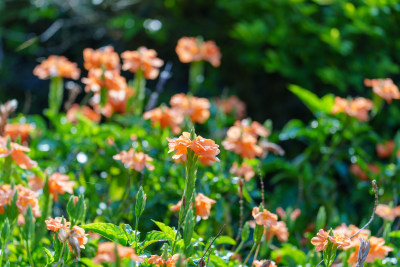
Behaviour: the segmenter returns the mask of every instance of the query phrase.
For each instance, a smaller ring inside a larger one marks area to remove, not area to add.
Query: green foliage
[[[125,245],[128,243],[128,239],[126,234],[124,230],[120,227],[110,223],[93,223],[89,224],[86,224],[81,227],[87,231],[92,231],[99,234],[108,239],[112,241],[118,241],[120,244]]]

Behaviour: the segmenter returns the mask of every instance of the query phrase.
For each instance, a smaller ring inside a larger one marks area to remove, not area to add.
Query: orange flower
[[[29,158],[25,153],[25,152],[29,152],[31,150],[29,148],[15,143],[11,143],[11,149],[8,149],[7,144],[7,138],[5,137],[1,137],[0,135],[0,158],[10,156],[10,154],[12,158],[17,165],[23,169],[30,169],[36,166],[37,166],[37,162],[34,161]]]
[[[142,46],[143,47],[139,47],[137,51],[126,51],[121,54],[121,56],[124,62],[122,68],[124,70],[128,70],[131,72],[137,72],[140,67],[143,70],[145,78],[148,79],[156,79],[159,74],[159,69],[163,64],[163,60],[157,58],[157,52],[152,49],[148,49]]]
[[[25,213],[28,208],[30,205],[34,216],[36,217],[40,217],[41,215],[38,198],[38,193],[35,192],[19,184],[19,185],[16,186],[18,197],[17,202],[16,200],[16,205],[18,209],[21,214],[25,214]]]
[[[100,93],[101,88],[105,88],[108,91],[112,90],[117,91],[124,91],[128,86],[125,77],[121,76],[120,71],[114,71],[108,70],[104,71],[100,69],[93,69],[88,72],[88,77],[82,78],[82,83],[86,84],[85,91],[88,92]]]
[[[57,217],[53,219],[54,218],[49,217],[49,219],[45,221],[47,229],[51,231],[56,232],[63,226],[67,227],[65,228],[70,228],[70,224],[72,223],[66,221],[64,218],[64,221],[65,225],[63,224],[62,223],[63,218],[61,217]]]
[[[217,202],[207,197],[201,193],[199,193],[196,198],[195,200],[196,208],[196,214],[204,219],[207,219],[210,215],[211,206]]]
[[[378,157],[383,158],[387,158],[391,156],[392,155],[395,148],[395,144],[394,140],[390,140],[383,143],[379,144],[376,145],[376,149]],[[400,148],[397,152],[397,157],[400,157]]]
[[[72,251],[74,242],[71,240],[77,240],[77,245],[78,243],[79,248],[85,248],[85,246],[83,246],[87,243],[88,239],[87,238],[88,234],[85,234],[85,233],[84,229],[76,225],[72,227],[72,229],[69,234],[69,237],[70,251]],[[72,246],[72,250],[71,248]]]
[[[334,106],[332,108],[331,113],[334,114],[345,112],[348,105],[348,103],[347,99],[339,97],[336,96],[335,99]]]
[[[21,143],[26,143],[28,139],[29,135],[29,133],[33,131],[34,129],[34,127],[30,124],[7,124],[5,128],[5,131],[4,136],[9,136],[12,141],[14,141],[19,137],[20,137]]]
[[[210,215],[211,206],[216,203],[216,201],[207,197],[203,194],[202,193],[198,193],[195,199],[196,211],[196,215],[202,217],[202,219],[207,219]],[[180,210],[182,203],[180,200],[176,205],[171,206],[170,210],[173,211],[180,211]]]
[[[36,66],[33,71],[33,74],[41,79],[47,79],[51,77],[57,77],[70,78],[76,80],[80,77],[80,70],[75,63],[70,62],[67,58],[63,56],[59,56],[51,55],[46,60],[42,61],[40,65]]]
[[[393,83],[392,79],[388,78],[384,79],[365,79],[364,82],[365,86],[372,87],[374,93],[378,95],[384,99],[390,104],[393,98],[394,99],[400,99],[400,93],[398,87]]]
[[[119,259],[129,258],[136,262],[142,262],[145,260],[144,259],[136,255],[135,251],[134,249],[130,247],[126,247],[119,244],[116,244],[112,242],[103,242],[98,245],[97,255],[93,258],[93,262],[96,264],[100,264],[104,262],[115,262],[116,260],[115,250],[117,251],[118,257]]]
[[[346,224],[342,223],[340,226],[336,227],[335,232],[344,234],[345,236],[350,237],[352,236],[359,231],[359,228],[353,225],[349,225],[347,228]],[[351,246],[349,247],[344,248],[344,250],[346,250],[357,245],[359,242],[359,238],[364,238],[362,239],[367,240],[370,234],[370,231],[365,229],[364,229],[354,237],[351,240]]]
[[[347,101],[349,100],[338,97],[335,98],[335,103],[332,109],[331,113],[334,114],[345,112],[346,113],[350,116],[355,117],[360,121],[367,121],[368,119],[368,112],[372,109],[373,105],[372,101],[368,99],[361,97],[359,97],[355,98],[350,101]]]
[[[254,207],[252,213],[253,218],[254,216],[255,222],[256,224],[260,225],[264,225],[264,227],[270,227],[277,224],[277,219],[278,219],[277,215],[270,212],[266,209],[262,209],[264,210],[261,212],[259,211],[259,207]]]
[[[192,122],[204,123],[208,119],[210,115],[210,103],[208,99],[204,98],[199,98],[192,96],[188,96],[183,93],[175,95],[171,97],[170,104],[173,108],[182,113],[189,116]]]
[[[215,104],[226,114],[233,114],[236,118],[237,119],[243,119],[246,115],[246,104],[237,97],[235,96],[230,96],[229,98],[225,99],[217,99],[215,100]]]
[[[312,238],[311,240],[311,244],[312,244],[317,247],[314,249],[318,252],[319,251],[324,251],[328,243],[328,232],[327,232],[323,230],[321,228],[317,234],[317,236]]]
[[[103,48],[95,50],[88,48],[84,49],[83,53],[84,61],[84,65],[85,69],[89,70],[96,69],[102,69],[103,67],[107,70],[119,70],[120,66],[120,60],[118,54],[113,50],[115,49],[111,46],[107,46]]]
[[[400,215],[398,211],[400,208],[400,206],[398,206],[396,210],[396,208],[393,209],[387,205],[383,204],[379,204],[376,208],[376,209],[375,213],[380,217],[386,220],[391,221],[393,220]]]
[[[267,230],[266,228],[266,239],[269,240],[275,235],[281,242],[285,242],[288,240],[289,234],[288,229],[285,222],[281,221],[278,221],[275,225],[271,225]]]
[[[180,254],[174,254],[174,255],[169,258],[170,259],[164,260],[161,256],[151,255],[147,262],[156,264],[157,267],[160,267],[165,265],[167,267],[175,267],[176,265],[176,264],[181,256]]]
[[[4,206],[6,205],[10,205],[15,192],[12,188],[11,190],[11,186],[7,184],[0,186],[0,214],[3,214],[4,212]]]
[[[48,181],[49,191],[50,194],[54,196],[54,201],[57,202],[58,200],[58,194],[63,194],[66,192],[70,194],[73,194],[73,187],[76,183],[73,181],[69,181],[69,176],[67,175],[56,172],[51,175]]]
[[[244,177],[245,180],[248,181],[253,177],[254,177],[255,173],[252,167],[246,163],[244,161],[239,168],[237,162],[234,162],[234,163],[231,169],[230,168],[230,173],[231,173],[238,176],[239,177]]]
[[[257,138],[260,136],[265,137],[269,135],[269,131],[263,127],[260,123],[256,122],[252,122],[250,126],[247,120],[243,120],[241,121],[236,121],[234,125],[228,129],[226,139],[222,143],[226,150],[230,150],[240,155],[244,158],[254,158],[263,154],[263,149],[257,143]]]
[[[153,161],[153,158],[142,152],[134,152],[134,151],[133,147],[128,151],[122,151],[118,154],[117,154],[112,157],[116,160],[120,160],[127,168],[130,168],[136,170],[137,172],[141,172],[144,168],[146,168],[151,171],[154,170],[154,166],[149,163],[149,162]]]
[[[107,101],[103,109],[100,105],[100,95],[95,95],[91,100],[91,105],[95,108],[96,112],[102,113],[105,117],[109,117],[113,114],[116,113],[120,113],[122,114],[126,112],[127,104],[129,98],[134,95],[134,92],[132,88],[128,87],[127,87],[123,90],[109,90],[108,92]]]
[[[34,191],[38,191],[44,187],[44,182],[39,176],[33,175],[28,178],[28,184],[30,188]]]
[[[254,267],[263,267],[264,265],[267,261],[265,260],[257,261],[259,260],[254,260],[253,263]],[[274,261],[270,261],[269,265],[266,267],[277,267],[277,266]]]
[[[181,131],[180,125],[183,121],[183,114],[174,109],[166,107],[159,107],[152,110],[148,111],[143,114],[143,118],[147,120],[149,118],[152,122],[153,127],[156,122],[160,124],[161,128],[163,128],[170,127],[173,133],[178,135]]]
[[[367,257],[366,260],[367,263],[371,263],[375,261],[375,259],[383,259],[387,256],[390,251],[393,251],[393,248],[384,245],[385,243],[384,239],[382,238],[378,238],[373,236],[369,239],[370,247],[369,252]],[[348,263],[356,263],[357,261],[357,257],[360,246],[360,242],[357,243],[356,249],[351,255],[349,259],[348,258]]]
[[[351,164],[350,167],[350,172],[354,174],[354,175],[362,180],[367,181],[369,181],[367,173],[362,170],[360,166],[356,164]],[[374,174],[378,174],[380,171],[379,166],[375,164],[368,164],[368,171]]]
[[[101,118],[100,114],[99,114],[89,107],[87,106],[82,106],[82,107],[78,104],[74,104],[68,111],[66,115],[67,120],[72,123],[77,123],[77,114],[80,114],[92,121],[97,123],[100,122]]]
[[[203,42],[203,43],[200,48],[201,48],[201,52],[204,60],[209,62],[212,66],[216,67],[220,66],[221,56],[220,50],[214,41],[205,41],[207,42]]]
[[[352,243],[349,237],[343,233],[341,232],[339,232],[333,231],[333,236],[330,236],[328,237],[331,242],[336,246],[341,246],[342,249],[347,249],[351,247]]]
[[[360,97],[358,97],[350,101],[350,102],[346,109],[346,113],[350,116],[356,117],[359,121],[367,121],[368,119],[368,112],[372,109],[373,105],[372,101],[368,99]]]
[[[210,165],[215,162],[220,160],[216,157],[220,152],[219,147],[214,141],[210,139],[206,139],[200,136],[195,137],[193,141],[190,138],[190,134],[187,132],[183,132],[181,136],[177,139],[173,139],[167,138],[169,142],[169,149],[168,153],[173,152],[171,151],[176,151],[175,155],[171,156],[174,160],[186,162],[187,148],[192,149],[195,154],[198,155],[198,159],[202,164],[206,165]]]
[[[162,266],[165,264],[165,260],[160,256],[156,255],[150,255],[152,256],[148,259],[147,263],[152,263],[156,264],[157,267]]]
[[[179,39],[176,47],[176,52],[181,62],[186,63],[203,60],[208,61],[215,67],[219,67],[220,63],[221,56],[219,48],[216,45],[214,41],[209,41],[203,42],[193,37],[184,37]]]

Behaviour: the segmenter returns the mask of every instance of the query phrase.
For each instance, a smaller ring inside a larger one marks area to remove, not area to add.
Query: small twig
[[[224,224],[218,233],[214,238],[205,252],[199,262],[196,266],[197,267],[199,266],[200,262],[204,262],[204,258],[206,254],[207,254],[211,247],[214,242],[215,242],[216,238],[218,238],[222,233],[222,232],[224,229],[226,225],[227,224]],[[207,262],[208,264],[208,261]]]
[[[264,190],[264,184],[261,172],[261,168],[259,164],[258,168],[259,176],[261,187],[261,191],[262,203],[265,208]]]
[[[163,71],[160,73],[160,77],[156,86],[156,91],[155,91],[152,93],[145,109],[146,111],[149,110],[153,109],[157,104],[157,101],[160,94],[161,94],[168,79],[170,79],[172,75],[171,73],[172,63],[170,62],[168,62],[165,67]]]
[[[243,200],[243,192],[244,182],[243,178],[239,178],[239,183],[238,181],[239,189],[239,193],[240,201],[239,199],[240,209],[240,215],[239,228],[237,236],[235,240],[236,240],[236,244],[239,241],[243,227],[244,210],[243,205],[244,201]]]
[[[375,199],[374,203],[374,207],[370,220],[361,228],[354,234],[350,237],[350,239],[354,238],[356,236],[363,230],[367,227],[368,227],[371,222],[373,221],[375,214],[376,208],[378,204],[378,188],[376,182],[376,180],[374,180],[372,181],[372,185],[374,192]],[[323,263],[324,261],[325,260],[321,260],[316,266],[317,267]],[[336,248],[338,249],[342,247],[342,245],[341,245]]]
[[[254,263],[254,262],[257,258],[261,243],[262,242],[260,242],[257,247],[253,260],[253,265]]]

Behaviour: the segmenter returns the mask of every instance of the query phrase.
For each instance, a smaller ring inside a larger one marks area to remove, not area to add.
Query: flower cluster
[[[169,153],[175,151],[177,152],[171,157],[178,162],[186,162],[187,154],[188,149],[190,149],[197,155],[200,162],[205,165],[210,165],[215,162],[220,160],[216,157],[220,152],[219,147],[214,141],[210,139],[206,139],[200,136],[196,136],[193,141],[190,138],[190,133],[186,132],[182,132],[184,133],[178,138],[173,139],[167,138],[169,142]]]
[[[236,119],[240,120],[245,118],[246,114],[246,104],[237,97],[235,96],[231,96],[225,99],[217,99],[216,98],[215,103],[226,115],[230,114],[234,115]]]
[[[359,97],[349,100],[339,97],[335,97],[335,102],[333,107],[331,111],[333,113],[331,114],[345,113],[350,116],[352,117],[356,117],[359,121],[366,121],[369,119],[368,112],[372,109],[373,105],[372,101],[368,99],[361,97]]]
[[[184,37],[179,39],[176,47],[176,52],[181,62],[186,63],[203,60],[208,62],[215,67],[217,67],[220,65],[221,55],[219,48],[216,45],[214,41],[208,41],[204,42],[194,37]]]
[[[46,60],[42,61],[40,65],[36,66],[33,71],[33,74],[41,79],[47,79],[53,77],[59,77],[68,78],[76,80],[80,77],[80,71],[76,64],[69,61],[66,57],[62,56],[50,55]]]
[[[45,221],[48,230],[52,231],[57,233],[59,241],[63,243],[68,242],[69,247],[70,251],[74,251],[78,258],[80,258],[80,249],[86,247],[84,246],[88,240],[84,230],[81,227],[74,225],[71,230],[71,223],[66,221],[62,217],[58,217],[54,218],[49,217],[49,219]]]
[[[65,192],[70,193],[68,194],[73,194],[73,188],[75,184],[75,181],[70,181],[68,175],[63,174],[56,172],[51,175],[48,180],[49,192],[53,197],[55,202],[59,201],[58,200],[58,195],[61,194],[65,194]]]
[[[236,121],[234,126],[230,127],[227,133],[227,137],[222,143],[226,150],[230,150],[240,155],[244,158],[254,158],[262,155],[264,151],[258,143],[258,137],[266,137],[271,133],[266,129],[258,122],[254,121],[250,124],[248,120],[243,120],[241,121]]]
[[[20,184],[16,185],[13,189],[9,184],[5,184],[0,187],[0,214],[4,213],[4,205],[10,205],[13,197],[16,192],[17,198],[16,205],[20,214],[24,215],[29,206],[31,207],[33,215],[36,217],[40,217],[41,215],[38,198],[38,193],[35,192],[27,188]]]
[[[19,145],[19,144],[11,142],[10,145],[10,149],[7,145],[7,138],[5,137],[1,137],[0,135],[0,158],[11,156],[13,160],[17,165],[23,169],[32,169],[32,168],[37,166],[37,162],[30,159],[31,158],[24,153],[30,151],[29,147]]]
[[[133,148],[132,148],[128,151],[122,151],[118,154],[114,155],[113,158],[120,161],[128,168],[130,168],[136,170],[137,172],[141,172],[144,168],[146,168],[151,171],[154,170],[154,166],[148,162],[154,161],[153,160],[153,158],[142,152],[135,152]]]
[[[157,58],[157,52],[152,49],[148,49],[145,47],[139,47],[137,51],[126,51],[121,54],[121,58],[123,59],[123,63],[122,70],[128,70],[131,72],[137,72],[140,68],[143,71],[146,79],[154,79],[158,77],[159,73],[159,69],[163,64],[163,60]]]
[[[364,82],[365,86],[372,87],[374,93],[378,95],[384,99],[390,104],[393,98],[394,99],[400,99],[400,93],[398,87],[393,83],[392,79],[388,78],[384,79],[365,79]]]
[[[171,107],[177,110],[185,115],[189,116],[192,122],[197,123],[203,123],[209,118],[210,114],[210,103],[208,99],[204,98],[200,98],[192,96],[188,96],[183,93],[175,95],[171,97],[170,103]]]

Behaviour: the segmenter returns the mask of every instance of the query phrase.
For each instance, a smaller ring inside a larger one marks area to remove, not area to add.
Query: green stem
[[[5,240],[2,245],[2,248],[0,256],[0,266],[2,266],[3,258],[3,256],[5,252],[5,247],[7,240]]]
[[[49,108],[52,114],[54,115],[58,114],[59,111],[63,100],[63,90],[64,92],[63,83],[63,79],[64,78],[56,76],[58,77],[52,77],[50,83],[49,100],[48,98],[49,104]]]
[[[259,244],[255,243],[254,243],[250,252],[246,258],[243,264],[243,265],[247,265],[246,264],[252,254],[254,250],[257,246]]]
[[[181,226],[182,225],[178,224],[178,229],[177,229],[173,244],[171,252],[172,255],[174,255],[174,251],[178,236]]]
[[[204,77],[203,78],[204,66],[204,61],[195,61],[191,63],[190,68],[189,74],[190,92],[194,95],[198,92],[203,81]]]
[[[34,267],[34,263],[32,257],[30,249],[29,242],[28,240],[25,240],[26,248],[28,255],[29,260],[31,265],[31,267]]]
[[[139,116],[143,113],[145,94],[145,86],[146,82],[143,71],[141,68],[139,68],[135,75],[134,84],[135,89],[137,94],[135,110],[135,115],[139,115]]]
[[[138,229],[139,217],[136,217],[135,230],[135,250],[137,253],[138,249],[138,240],[139,242],[138,237]]]
[[[7,156],[4,161],[4,172],[3,170],[4,176],[4,183],[12,184],[11,180],[12,168],[12,160],[11,156]]]

